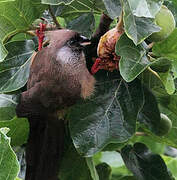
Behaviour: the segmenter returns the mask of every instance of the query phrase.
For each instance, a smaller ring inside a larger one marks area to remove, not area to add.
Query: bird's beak
[[[91,40],[90,40],[84,36],[79,36],[81,37],[80,44],[82,46],[86,46],[91,44]]]

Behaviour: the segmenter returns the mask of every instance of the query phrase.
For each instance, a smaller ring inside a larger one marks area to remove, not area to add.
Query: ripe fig
[[[155,71],[160,73],[164,73],[168,71],[169,71],[169,70],[171,66],[171,61],[167,59],[162,57],[163,58],[159,58],[151,65],[151,69]]]
[[[176,25],[174,17],[172,13],[166,6],[162,5],[162,6],[159,12],[156,14],[155,19],[155,24],[157,24],[160,28],[161,26],[161,30],[158,32],[153,33],[148,39],[152,42],[156,42],[161,41],[167,38],[172,32],[175,28]]]
[[[160,116],[161,116],[161,120],[158,126],[159,128],[159,129],[158,133],[155,133],[159,136],[162,136],[167,135],[170,131],[172,127],[172,123],[170,119],[165,114],[161,113]]]
[[[97,53],[98,57],[95,61],[94,65],[93,65],[91,70],[92,74],[94,74],[100,69],[104,69],[109,71],[113,71],[114,69],[118,69],[118,65],[120,58],[120,56],[117,56],[115,52],[115,47],[116,43],[119,39],[120,37],[124,32],[123,27],[123,23],[121,19],[120,19],[116,27],[110,30],[103,35],[100,39],[97,49]]]

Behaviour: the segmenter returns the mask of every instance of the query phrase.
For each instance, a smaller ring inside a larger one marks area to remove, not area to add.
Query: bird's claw
[[[43,41],[45,36],[44,33],[46,26],[46,24],[40,23],[39,26],[40,24],[40,29],[38,29],[36,30],[36,34],[38,38],[38,50],[39,52],[42,48]]]

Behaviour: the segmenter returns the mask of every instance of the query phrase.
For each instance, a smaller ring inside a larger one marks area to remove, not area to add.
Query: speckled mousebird
[[[87,69],[85,58],[83,51],[84,45],[87,44],[88,40],[76,32],[65,29],[54,31],[47,33],[50,40],[50,44],[37,53],[34,58],[30,68],[30,74],[27,86],[27,90],[21,94],[20,100],[17,106],[16,111],[18,117],[25,117],[29,119],[30,129],[26,150],[26,158],[27,164],[25,180],[58,180],[58,169],[61,157],[63,144],[64,124],[63,120],[59,120],[57,116],[57,111],[75,104],[78,99],[82,98],[86,99],[92,95],[94,90],[95,79],[94,78]]]

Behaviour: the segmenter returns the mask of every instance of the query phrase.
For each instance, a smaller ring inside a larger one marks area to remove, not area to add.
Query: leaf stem
[[[143,132],[136,132],[135,135],[138,136],[147,136],[147,134]]]
[[[94,180],[99,180],[99,177],[96,169],[93,161],[92,157],[86,157],[86,159],[87,165],[90,170],[91,175],[93,179]]]
[[[149,66],[147,69],[158,78],[161,80],[161,79],[157,72],[153,71]]]
[[[119,17],[119,20],[116,26],[117,30],[121,32],[125,31],[124,30],[123,25],[124,27],[123,20],[123,11],[122,9],[121,14]]]
[[[153,47],[154,43],[153,41],[152,43],[148,44],[148,49],[151,49]]]

